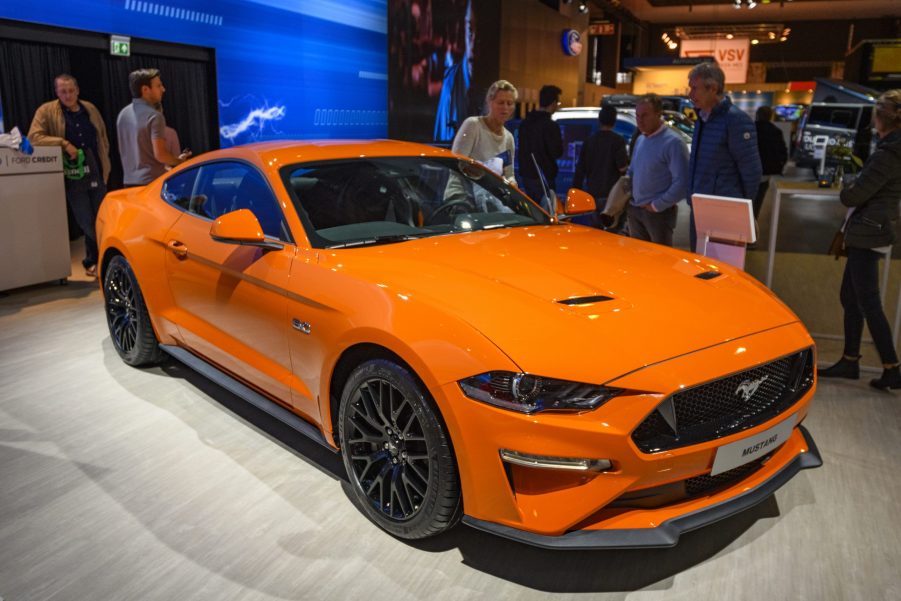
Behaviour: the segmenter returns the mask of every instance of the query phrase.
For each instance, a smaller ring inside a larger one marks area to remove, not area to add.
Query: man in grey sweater
[[[640,98],[636,106],[636,120],[641,134],[636,141],[632,155],[632,161],[627,173],[632,181],[632,200],[628,208],[629,229],[631,237],[669,246],[673,246],[673,235],[677,214],[676,204],[685,197],[687,189],[689,152],[685,143],[679,135],[662,122],[662,100],[655,94],[646,94]]]

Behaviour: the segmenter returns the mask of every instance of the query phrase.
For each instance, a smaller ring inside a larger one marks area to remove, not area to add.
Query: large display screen
[[[388,0],[389,98],[388,114],[390,138],[450,145],[459,126],[466,117],[480,113],[487,89],[496,80],[499,69],[499,38],[500,0]]]
[[[0,18],[214,48],[216,57],[221,143],[223,147],[260,140],[291,138],[378,138],[387,135],[387,20],[384,0],[223,0],[213,3],[206,0],[151,1],[139,0],[43,0],[39,2],[0,2]]]

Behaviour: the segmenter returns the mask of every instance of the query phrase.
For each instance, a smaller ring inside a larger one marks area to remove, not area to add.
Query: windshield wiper
[[[400,242],[417,239],[427,234],[411,235],[413,234],[392,234],[390,235],[381,235],[327,246],[327,248],[345,248],[385,244],[395,243]]]

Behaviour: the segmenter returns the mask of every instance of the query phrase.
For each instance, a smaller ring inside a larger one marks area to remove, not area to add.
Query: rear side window
[[[183,171],[174,176],[169,178],[164,184],[161,191],[161,195],[163,199],[172,204],[185,210],[190,210],[192,194],[194,185],[198,171],[196,168],[191,170]]]

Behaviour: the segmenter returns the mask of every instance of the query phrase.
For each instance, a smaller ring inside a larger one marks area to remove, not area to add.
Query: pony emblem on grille
[[[754,381],[749,379],[744,381],[739,385],[734,394],[741,394],[744,401],[748,402],[756,392],[761,384],[768,379],[769,375],[766,375]]]

